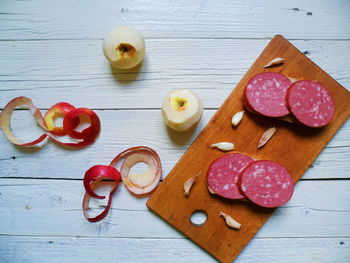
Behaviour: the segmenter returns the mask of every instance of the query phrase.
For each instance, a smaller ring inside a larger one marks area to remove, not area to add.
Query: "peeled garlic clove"
[[[192,177],[187,180],[186,181],[184,184],[184,195],[187,196],[189,195],[191,189],[193,184],[194,184],[196,177],[202,173],[200,171],[199,173]]]
[[[299,80],[297,78],[293,78],[288,76],[287,78],[293,83],[297,81]]]
[[[278,130],[274,127],[270,127],[272,128],[267,129],[262,136],[259,142],[258,147],[259,148],[260,148],[266,144],[275,133]]]
[[[275,58],[269,62],[269,63],[264,66],[264,68],[266,68],[277,65],[284,64],[285,60],[284,58],[278,57],[276,58]]]
[[[210,193],[211,194],[216,194],[213,189],[211,189],[208,185],[208,190]]]
[[[240,112],[235,113],[232,118],[231,122],[233,126],[237,126],[241,121],[244,115],[244,111],[240,111]]]
[[[220,211],[220,214],[219,215],[223,217],[225,219],[226,223],[230,228],[239,229],[240,229],[241,225],[241,224],[232,218],[232,217],[225,213]]]
[[[216,148],[222,151],[229,151],[234,150],[234,144],[229,142],[219,142],[221,143],[216,143],[211,145],[211,147]]]

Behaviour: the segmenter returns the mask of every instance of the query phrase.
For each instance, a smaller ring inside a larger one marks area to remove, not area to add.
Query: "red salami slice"
[[[319,83],[315,81],[309,80],[301,80],[292,84],[288,92],[287,97],[287,102],[292,114],[296,117],[299,122],[310,127],[322,127],[328,124],[331,120],[333,116],[334,112],[334,104],[330,93],[327,88],[323,86]]]
[[[292,195],[293,194],[294,186],[292,179],[286,168],[275,162],[264,160],[256,161],[248,165],[243,171],[239,179],[239,183],[242,193],[251,201],[259,206],[271,208],[280,206],[288,202]]]
[[[291,83],[289,79],[283,75],[273,72],[266,72],[256,75],[250,79],[245,89],[245,101],[248,107],[258,113],[270,117],[281,117],[290,113],[286,105],[286,96],[287,90]]]
[[[254,161],[253,159],[246,155],[237,153],[225,155],[215,160],[211,165],[208,171],[207,176],[207,182],[208,186],[212,192],[220,196],[231,199],[241,199],[245,197],[239,192],[237,187],[237,183],[239,175],[244,168],[250,163]]]

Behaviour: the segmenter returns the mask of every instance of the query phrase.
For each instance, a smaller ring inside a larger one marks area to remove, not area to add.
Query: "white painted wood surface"
[[[148,39],[146,43],[147,52],[145,61],[138,69],[129,71],[119,71],[111,68],[102,55],[101,40],[53,41],[0,41],[0,61],[7,66],[0,67],[0,82],[2,86],[0,106],[4,106],[8,101],[19,94],[30,96],[39,108],[48,108],[56,102],[69,100],[73,105],[102,109],[159,108],[165,94],[171,90],[185,87],[193,90],[202,98],[206,108],[218,108],[245,73],[270,40],[239,39]],[[300,40],[293,40],[292,43],[303,52],[309,52],[308,56],[341,84],[346,87],[350,87],[350,64],[350,41]]]
[[[71,180],[3,179],[0,182],[1,191],[0,202],[0,214],[7,214],[8,220],[2,222],[0,226],[0,232],[6,235],[55,236],[101,237],[158,238],[182,238],[181,234],[171,228],[154,214],[149,212],[145,204],[146,198],[136,198],[130,195],[124,187],[120,187],[115,194],[111,212],[107,218],[99,223],[91,224],[82,218],[81,207],[81,201],[84,191],[81,180]],[[274,237],[303,237],[307,238],[316,237],[350,237],[350,227],[348,220],[350,215],[349,200],[339,202],[350,192],[350,181],[331,181],[325,180],[308,181],[302,180],[296,187],[295,193],[289,203],[275,211],[274,215],[256,236],[261,238]],[[105,204],[105,200],[101,203],[92,203],[93,212],[101,212],[100,204]],[[29,220],[22,220],[26,218],[35,218],[35,221]]]
[[[88,223],[81,214],[81,202],[83,194],[82,178],[85,170],[95,164],[106,164],[120,151],[132,145],[147,145],[157,150],[161,157],[166,175],[244,74],[274,34],[282,34],[346,88],[350,88],[350,30],[349,1],[239,1],[93,1],[2,0],[0,4],[0,110],[13,97],[24,95],[33,99],[35,104],[44,111],[57,101],[67,101],[77,106],[94,108],[102,120],[102,131],[97,143],[85,149],[70,152],[50,142],[41,149],[36,151],[22,150],[13,146],[0,133],[0,262],[73,262],[214,262],[215,260],[148,210],[145,205],[146,200],[133,197],[122,187],[115,193],[112,211],[103,222],[95,224]],[[279,208],[235,262],[348,262],[350,255],[350,150],[350,125],[348,121],[324,150],[297,185],[293,198],[286,206]],[[102,56],[101,40],[107,32],[117,24],[129,24],[140,28],[146,37],[147,53],[145,62],[137,69],[125,72],[112,69]],[[203,100],[206,109],[199,126],[192,132],[178,134],[167,129],[162,122],[159,107],[164,96],[170,89],[189,88],[196,91]],[[28,117],[27,110],[15,111],[13,127],[22,138],[33,138],[40,132]],[[93,203],[95,213],[100,210],[98,203]]]
[[[0,243],[3,244],[0,248],[0,252],[4,262],[15,262],[13,256],[16,255],[16,262],[28,263],[37,262],[43,262],[43,259],[48,260],[53,263],[60,263],[65,261],[91,263],[102,262],[141,262],[145,263],[164,262],[174,263],[183,262],[216,262],[212,257],[188,240],[184,239],[166,239],[152,238],[140,239],[118,238],[92,238],[70,237],[56,237],[0,236]],[[350,238],[255,238],[245,249],[244,253],[240,254],[235,263],[251,263],[262,262],[281,263],[281,259],[290,258],[292,262],[303,262],[314,263],[325,262],[348,263],[350,245]]]
[[[128,24],[136,26],[142,30],[147,38],[268,38],[277,33],[282,34],[289,38],[298,39],[348,39],[350,35],[350,18],[348,14],[350,3],[346,0],[329,0],[319,1],[315,0],[292,2],[294,1],[251,1],[241,0],[237,1],[225,0],[218,1],[198,0],[189,1],[185,0],[173,1],[145,1],[139,0],[123,1],[105,0],[102,5],[99,1],[91,0],[81,1],[62,0],[57,3],[45,0],[32,0],[26,1],[2,0],[1,9],[0,28],[2,32],[0,39],[78,39],[101,38],[117,24]]]

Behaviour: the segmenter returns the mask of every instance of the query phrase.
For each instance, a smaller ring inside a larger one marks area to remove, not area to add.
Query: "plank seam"
[[[35,238],[44,237],[51,238],[49,237],[58,238],[67,238],[90,239],[96,239],[96,237],[90,236],[72,236],[66,235],[68,236],[60,235],[33,235],[27,234],[29,235],[22,234],[24,235],[14,234],[0,234],[0,238],[1,236],[8,237],[33,237]],[[274,237],[270,236],[272,237],[254,237],[254,239],[258,239],[262,240],[267,239],[337,239],[350,238],[350,236],[324,236],[320,237],[316,236],[310,237],[312,236],[300,237]],[[188,238],[182,237],[115,237],[107,236],[105,237],[99,237],[99,239],[138,239],[153,240],[151,239],[158,240],[189,240]]]
[[[270,40],[274,37],[273,36],[271,37],[262,37],[258,38],[246,37],[194,37],[148,37],[144,39],[146,40],[175,40],[173,39],[180,40]],[[52,38],[48,38],[46,39],[0,39],[0,42],[21,42],[21,41],[25,42],[48,41],[90,41],[88,40],[95,41],[103,41],[103,38],[57,38],[59,39]],[[317,40],[328,41],[349,41],[350,39],[350,38],[288,38],[288,40],[293,41],[304,41],[302,40],[308,41],[312,40],[319,41]]]

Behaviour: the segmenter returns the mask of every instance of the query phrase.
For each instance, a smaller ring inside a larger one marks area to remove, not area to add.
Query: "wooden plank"
[[[82,181],[68,180],[0,179],[0,214],[3,215],[0,226],[0,235],[24,235],[102,237],[158,238],[181,238],[182,235],[149,211],[145,205],[147,198],[138,199],[132,196],[123,186],[119,188],[113,198],[112,209],[108,216],[101,222],[93,224],[84,219],[82,212],[81,205],[84,192]],[[301,181],[297,184],[294,196],[288,204],[276,210],[271,218],[262,229],[258,232],[257,237],[350,237],[350,200],[345,198],[350,190],[350,180],[327,181]],[[101,212],[100,204],[106,204],[102,202],[91,202],[92,213],[97,214]],[[246,220],[242,220],[243,225]]]
[[[203,117],[195,131],[184,133],[177,133],[167,128],[164,124],[159,110],[98,110],[97,113],[100,117],[102,125],[101,133],[96,143],[84,149],[73,151],[62,148],[51,142],[44,146],[41,150],[33,151],[17,148],[7,141],[2,132],[0,132],[0,168],[1,172],[0,177],[61,178],[81,179],[85,171],[94,164],[108,164],[115,155],[126,148],[137,145],[146,145],[156,149],[161,158],[163,167],[163,178],[167,175],[176,162],[208,122],[216,110],[205,110]],[[317,159],[303,178],[307,179],[324,178],[350,178],[349,172],[350,168],[350,144],[349,140],[350,128],[350,122],[347,122]],[[27,111],[15,111],[13,118],[12,126],[15,133],[21,138],[30,140],[39,136],[42,131],[36,127]]]
[[[175,39],[169,40],[153,39],[147,41],[147,52],[146,59],[139,71],[124,72],[112,70],[102,54],[101,40],[67,41],[16,41],[0,42],[0,72],[1,94],[0,109],[15,96],[29,96],[39,108],[47,108],[59,101],[68,101],[74,105],[100,109],[159,108],[166,93],[173,89],[186,88],[194,90],[203,100],[205,108],[218,108],[229,94],[269,40],[223,39],[212,40],[204,39]],[[296,40],[291,42],[303,51],[309,52],[308,56],[345,87],[350,87],[350,65],[346,62],[350,60],[350,41],[314,41]]]
[[[276,161],[284,165],[290,172],[294,182],[298,181],[329,141],[350,115],[350,93],[281,36],[276,35],[245,75],[241,81],[210,121],[200,135],[188,149],[147,203],[148,207],[170,224],[211,254],[221,262],[232,262],[268,219],[273,210],[269,209],[261,209],[239,202],[233,204],[214,197],[207,191],[205,175],[210,163],[223,154],[209,148],[211,144],[218,141],[228,141],[236,139],[236,149],[258,159],[268,159]],[[255,133],[260,139],[262,132],[267,129],[259,121],[260,117],[253,114],[249,114],[233,135],[230,120],[233,113],[243,109],[242,97],[246,83],[255,74],[266,71],[263,67],[269,61],[276,57],[282,57],[289,61],[285,66],[266,70],[268,71],[276,71],[286,75],[298,78],[315,79],[327,86],[331,92],[335,105],[335,113],[332,122],[323,129],[316,132],[301,126],[283,125],[271,121],[271,125],[278,126],[280,136],[275,138],[268,145],[258,152],[256,148]],[[198,185],[189,198],[183,197],[183,184],[189,176],[197,173],[201,171],[203,175],[198,178]],[[227,227],[219,216],[219,211],[224,211],[243,224],[243,228],[236,232]],[[205,224],[199,227],[192,224],[189,219],[192,213],[198,209],[203,210],[208,214],[208,219]]]
[[[200,0],[188,1],[184,0],[155,2],[150,0],[145,1],[139,0],[121,1],[105,0],[102,5],[97,1],[74,2],[67,0],[63,0],[53,3],[43,0],[20,1],[2,0],[0,19],[0,39],[75,39],[102,38],[111,29],[119,24],[126,24],[137,27],[141,30],[147,38],[187,38],[191,37],[202,38],[263,38],[270,37],[277,33],[284,34],[287,38],[324,39],[350,39],[350,19],[347,12],[350,8],[349,0],[304,1],[293,4],[287,1],[260,1],[256,0],[233,2],[229,0],[215,1],[204,1]]]
[[[173,263],[192,262],[217,262],[211,257],[202,251],[190,241],[185,239],[139,239],[117,238],[97,238],[99,239],[85,238],[49,237],[30,237],[20,236],[14,237],[0,236],[0,258],[3,263],[22,262],[20,263],[45,262],[49,257],[51,263],[72,262],[96,263],[97,262],[121,262],[146,263],[169,262]],[[254,239],[237,259],[235,263],[250,263],[263,262],[278,263],[282,262],[287,263],[301,262],[316,263],[346,263],[350,255],[349,250],[350,238],[274,238]]]

